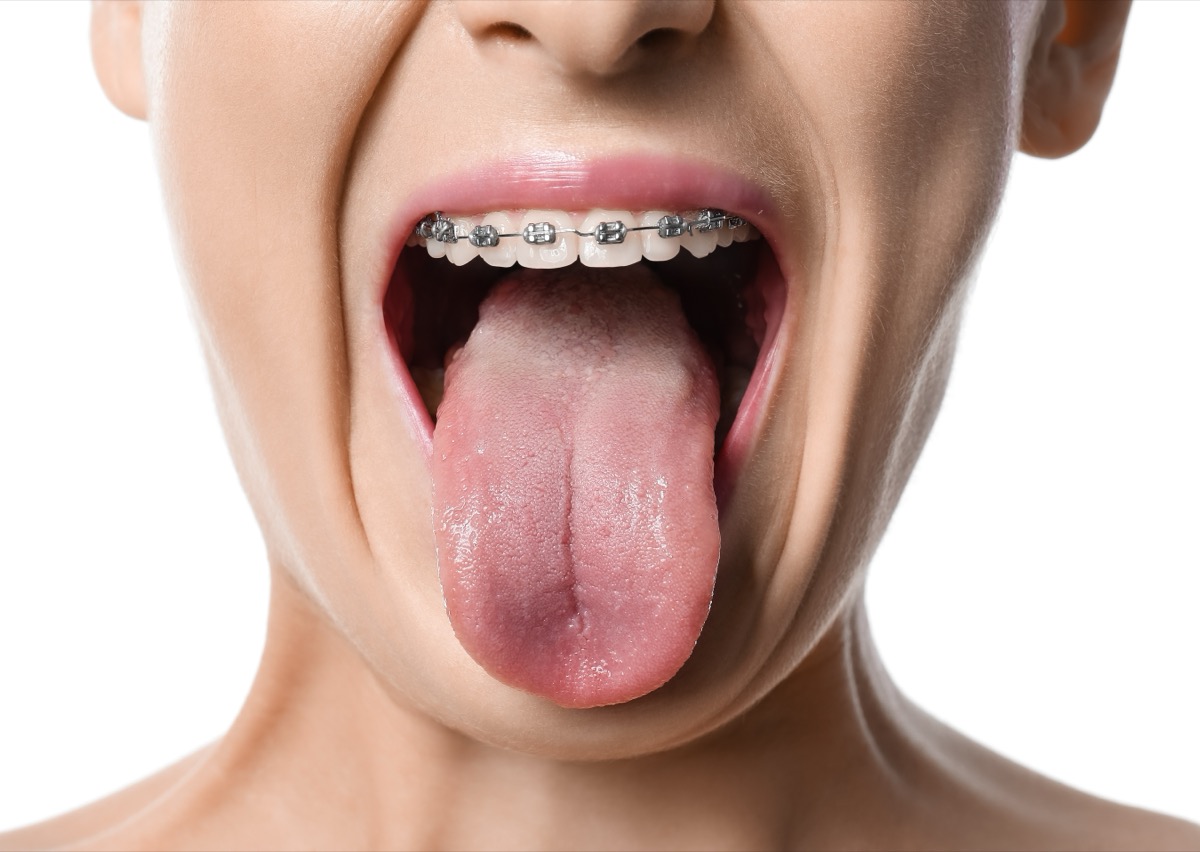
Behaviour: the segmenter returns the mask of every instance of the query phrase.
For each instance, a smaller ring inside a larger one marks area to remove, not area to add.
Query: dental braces
[[[652,225],[631,226],[617,220],[598,223],[590,232],[571,228],[559,228],[549,222],[528,223],[519,233],[500,233],[495,226],[484,224],[476,226],[469,231],[460,231],[442,212],[434,212],[423,218],[414,229],[414,237],[451,244],[465,239],[473,246],[481,248],[497,246],[500,239],[519,237],[532,246],[555,243],[559,233],[573,233],[580,237],[594,238],[599,245],[622,244],[629,233],[639,231],[657,231],[658,236],[663,239],[678,238],[694,232],[702,233],[723,228],[731,230],[747,224],[745,219],[714,208],[707,208],[696,212],[694,220],[678,214],[665,215]]]

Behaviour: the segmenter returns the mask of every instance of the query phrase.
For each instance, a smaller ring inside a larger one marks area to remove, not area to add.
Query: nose
[[[520,46],[539,53],[567,76],[612,76],[627,71],[651,56],[661,57],[665,53],[681,53],[708,27],[713,15],[715,0],[457,0],[459,21],[476,42],[490,46]]]

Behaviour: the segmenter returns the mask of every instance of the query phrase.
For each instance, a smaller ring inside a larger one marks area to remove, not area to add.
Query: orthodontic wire
[[[730,215],[716,208],[707,208],[699,211],[697,218],[689,219],[677,214],[664,215],[656,224],[630,226],[618,220],[598,223],[591,231],[583,231],[573,228],[559,228],[548,222],[528,223],[520,233],[499,233],[493,225],[477,225],[468,233],[460,233],[448,217],[439,211],[427,215],[415,227],[413,233],[416,237],[446,243],[456,243],[462,238],[477,248],[495,247],[500,239],[520,237],[530,245],[543,245],[555,242],[559,233],[573,233],[578,236],[596,239],[599,244],[621,244],[629,232],[656,230],[662,239],[681,237],[685,233],[706,232],[723,228],[732,230],[747,224],[743,217]]]

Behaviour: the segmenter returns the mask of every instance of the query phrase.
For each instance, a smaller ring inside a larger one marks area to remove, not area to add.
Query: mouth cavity
[[[679,295],[685,315],[714,363],[720,386],[720,416],[715,430],[714,453],[719,453],[739,409],[773,318],[767,312],[775,303],[769,288],[778,274],[759,277],[760,265],[771,252],[756,228],[743,218],[712,208],[680,213],[652,210],[638,213],[599,209],[572,213],[548,210],[506,211],[470,216],[428,215],[418,223],[403,249],[383,306],[391,332],[432,422],[436,425],[448,358],[461,348],[478,321],[480,304],[507,268],[558,269],[578,263],[591,268],[617,268],[643,264]]]
[[[593,707],[627,701],[652,691],[672,677],[690,655],[709,611],[720,545],[714,477],[737,461],[746,412],[760,392],[783,307],[783,280],[769,244],[742,218],[709,208],[691,211],[509,211],[460,216],[429,215],[417,224],[397,262],[383,305],[388,330],[433,423],[434,532],[446,611],[462,647],[495,678],[570,708]]]

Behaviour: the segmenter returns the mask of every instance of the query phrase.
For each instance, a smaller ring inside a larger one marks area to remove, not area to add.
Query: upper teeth
[[[583,213],[542,210],[497,212],[475,217],[448,217],[439,212],[428,215],[417,225],[407,244],[425,246],[429,254],[462,265],[479,256],[492,266],[510,266],[515,263],[532,268],[550,268],[568,265],[578,259],[585,265],[597,267],[626,266],[643,259],[666,260],[676,255],[682,245],[697,257],[704,257],[717,247],[758,237],[757,232],[744,219],[710,207],[690,214],[674,214],[661,211],[645,211],[635,216],[629,212],[597,209]]]

